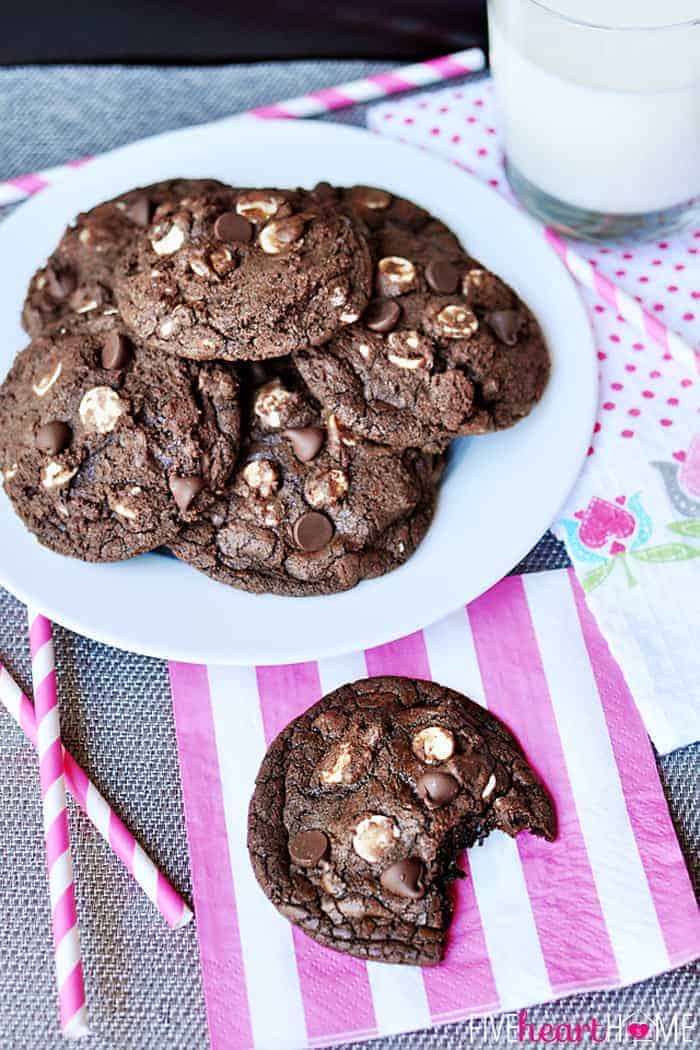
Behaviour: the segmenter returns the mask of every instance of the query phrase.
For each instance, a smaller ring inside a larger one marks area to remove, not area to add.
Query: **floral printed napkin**
[[[651,340],[640,335],[595,294],[581,289],[591,316],[600,367],[600,404],[588,456],[575,491],[552,528],[564,541],[597,622],[623,670],[655,746],[664,753],[698,739],[700,724],[700,649],[696,638],[700,617],[700,382]],[[370,128],[445,155],[513,200],[504,173],[492,83],[487,81],[384,103],[370,110]],[[676,330],[694,347],[700,347],[700,227],[649,244],[575,245],[600,270]]]

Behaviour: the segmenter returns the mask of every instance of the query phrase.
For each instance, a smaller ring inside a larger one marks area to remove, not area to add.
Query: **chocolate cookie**
[[[31,279],[22,314],[23,326],[32,337],[40,334],[60,321],[71,323],[76,318],[88,316],[92,319],[101,312],[113,310],[114,269],[121,253],[138,230],[148,226],[155,208],[167,200],[181,200],[194,194],[213,193],[224,188],[217,180],[174,179],[130,191],[80,214],[66,230],[47,263]]]
[[[376,259],[373,300],[357,323],[339,331],[324,347],[309,348],[295,355],[295,362],[314,395],[347,426],[367,438],[399,447],[443,448],[452,437],[506,428],[527,414],[542,395],[549,375],[549,356],[537,322],[512,289],[464,252],[456,238],[445,226],[412,203],[371,188],[359,187],[341,192],[340,199],[373,223],[372,241]]]
[[[166,370],[158,357],[134,343],[116,323],[108,333],[84,323],[83,329],[40,336],[18,355],[0,390],[0,459],[5,489],[20,517],[42,544],[58,552],[91,561],[119,561],[171,541],[184,523],[195,521],[224,486],[233,470],[239,445],[240,415],[237,377],[233,366],[217,363],[202,365],[172,359]]]
[[[289,725],[270,746],[259,772],[249,811],[248,844],[254,872],[265,894],[284,916],[321,944],[355,956],[391,963],[434,964],[441,959],[452,907],[448,891],[449,882],[460,875],[458,853],[498,829],[514,836],[525,829],[550,841],[555,837],[555,817],[551,803],[510,732],[486,710],[456,692],[436,684],[404,678],[386,677],[359,681],[332,692]]]
[[[154,348],[192,359],[254,360],[279,356],[307,345],[318,345],[339,327],[356,321],[368,302],[372,268],[364,224],[346,208],[327,204],[305,191],[263,189],[210,194],[179,204],[168,202],[156,210],[152,224],[123,256],[115,292],[123,316],[136,334]]]
[[[253,398],[254,429],[229,491],[203,519],[183,529],[171,548],[176,555],[219,581],[253,592],[302,596],[338,592],[354,586],[359,580],[379,576],[406,561],[428,529],[434,508],[442,459],[416,450],[397,451],[354,437],[331,416],[323,425],[302,393],[277,377],[257,388]]]

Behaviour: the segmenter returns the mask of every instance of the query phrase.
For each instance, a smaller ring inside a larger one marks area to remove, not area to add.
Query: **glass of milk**
[[[700,0],[489,0],[490,57],[505,136],[506,168],[512,188],[527,208],[547,223],[571,235],[589,239],[654,236],[700,218]]]

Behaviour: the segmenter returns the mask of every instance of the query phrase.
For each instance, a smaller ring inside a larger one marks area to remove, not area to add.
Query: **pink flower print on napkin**
[[[628,499],[624,496],[617,496],[614,503],[599,497],[593,497],[585,509],[575,512],[574,519],[563,519],[562,524],[566,532],[569,549],[574,560],[595,565],[582,579],[583,591],[590,593],[607,579],[618,562],[622,565],[628,585],[633,588],[638,582],[630,568],[629,559],[653,565],[689,560],[700,556],[700,548],[684,542],[674,541],[652,546],[648,545],[653,529],[652,521],[644,509],[638,493]],[[667,528],[683,537],[700,538],[700,520],[692,520],[670,523]]]

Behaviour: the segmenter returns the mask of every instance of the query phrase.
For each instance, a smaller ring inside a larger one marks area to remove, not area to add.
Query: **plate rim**
[[[245,654],[207,650],[200,642],[190,647],[178,643],[177,652],[165,651],[160,643],[144,642],[120,632],[115,636],[109,625],[94,622],[94,616],[87,624],[79,611],[74,615],[50,602],[44,610],[56,623],[98,642],[141,655],[182,662],[241,666],[259,664],[277,665],[327,658],[377,646],[420,630],[482,594],[501,579],[501,574],[473,594],[455,604],[453,599],[439,604],[441,610],[435,611],[435,600],[428,615],[421,613],[424,601],[417,601],[404,608],[399,629],[389,628],[383,631],[374,628],[367,637],[358,626],[349,644],[341,637],[318,644],[314,642],[303,652],[297,645],[294,653],[265,644],[258,649],[247,646]],[[82,181],[92,182],[100,170],[141,147],[151,148],[160,142],[183,136],[208,136],[214,128],[239,122],[254,135],[275,135],[294,138],[310,134],[322,138],[338,134],[368,143],[381,143],[381,148],[390,146],[412,154],[415,160],[428,161],[430,167],[438,165],[448,171],[455,168],[447,159],[421,150],[417,147],[388,138],[381,138],[364,128],[328,122],[300,121],[255,121],[242,115],[152,136],[119,147],[96,158],[88,165],[71,173],[71,185],[79,188]],[[598,384],[592,328],[581,297],[574,293],[571,297],[585,331],[584,339],[590,351],[586,414],[590,425],[585,436],[582,428],[573,457],[577,464],[563,492],[558,490],[547,502],[547,521],[551,524],[573,488],[585,460],[597,408]],[[476,178],[461,170],[460,174],[477,197],[487,194],[509,212],[510,220],[522,229],[529,227],[527,236],[539,237],[542,246],[547,248],[548,260],[552,270],[556,269],[575,293],[575,284],[559,258],[539,235],[536,224]],[[46,202],[60,197],[63,182],[59,181],[19,207],[0,224],[0,241],[25,224],[27,212],[47,207]],[[512,545],[509,571],[525,556],[543,534],[543,526],[533,526]],[[0,557],[0,583],[20,600],[44,607],[29,583],[29,588],[7,578],[5,562]],[[210,586],[224,586],[208,579]],[[305,603],[320,599],[304,598]],[[291,604],[291,598],[278,599]],[[430,204],[430,211],[440,211]]]

